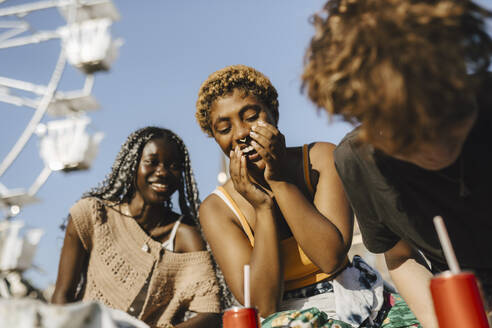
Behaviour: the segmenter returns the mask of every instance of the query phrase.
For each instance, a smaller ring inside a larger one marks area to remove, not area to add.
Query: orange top
[[[289,291],[313,284],[333,276],[335,274],[327,274],[321,271],[307,256],[303,251],[293,236],[289,238],[281,241],[281,249],[284,266],[285,291]],[[223,187],[219,186],[216,194],[220,196],[224,195],[226,199],[222,198],[231,208],[238,218],[244,231],[246,234],[252,246],[254,246],[254,237],[251,229],[244,215],[227,191]],[[303,146],[303,158],[304,176],[308,189],[313,193],[313,188],[310,181],[307,151],[307,145]]]

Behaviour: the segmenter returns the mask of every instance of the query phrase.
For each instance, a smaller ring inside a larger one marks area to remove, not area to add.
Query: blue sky
[[[242,64],[253,66],[269,76],[279,93],[280,111],[279,129],[285,134],[287,145],[293,146],[320,140],[337,143],[351,128],[348,124],[334,120],[330,123],[326,114],[317,110],[299,90],[305,50],[313,33],[308,17],[323,6],[324,1],[316,0],[296,1],[292,0],[250,1],[213,0],[205,1],[129,1],[115,0],[115,4],[121,15],[121,20],[112,25],[112,36],[124,39],[119,56],[108,73],[97,73],[92,93],[101,106],[101,110],[90,114],[93,129],[104,132],[105,136],[90,170],[70,173],[54,172],[37,194],[42,202],[24,207],[16,219],[24,220],[28,227],[43,228],[45,232],[38,249],[34,262],[41,270],[28,270],[27,275],[36,286],[44,287],[55,282],[59,257],[64,235],[59,228],[72,204],[79,199],[83,192],[98,184],[108,173],[121,144],[133,130],[149,125],[157,125],[172,129],[181,136],[189,148],[202,200],[215,188],[220,164],[220,151],[213,141],[202,133],[194,117],[196,96],[201,82],[211,73],[227,65]],[[8,77],[46,85],[53,69],[60,50],[60,42],[56,40],[40,44],[8,49],[0,49],[0,76]],[[0,178],[0,182],[10,188],[28,188],[41,170],[43,165],[38,153],[38,139],[34,136],[9,170]],[[34,113],[33,109],[0,103],[0,161],[4,158],[22,132]],[[37,29],[53,29],[63,25],[64,21],[55,8],[29,15],[29,19]],[[82,88],[83,75],[70,66],[65,69],[59,90]],[[10,0],[0,4],[0,8],[21,4],[29,1]],[[54,119],[46,115],[43,122]]]
[[[119,56],[108,73],[97,73],[92,93],[101,105],[101,110],[90,114],[93,129],[104,132],[105,136],[90,170],[70,173],[54,172],[37,194],[42,202],[24,207],[16,219],[24,220],[28,227],[44,228],[45,232],[33,262],[43,271],[31,270],[25,274],[38,286],[43,287],[55,282],[60,251],[64,234],[59,228],[72,204],[87,190],[102,180],[109,170],[121,144],[132,130],[148,125],[158,125],[172,129],[182,137],[189,148],[202,199],[215,188],[220,164],[220,151],[213,141],[203,134],[194,118],[196,97],[200,84],[211,73],[227,65],[242,64],[253,66],[269,76],[279,93],[280,111],[279,129],[285,134],[288,145],[297,145],[319,140],[338,142],[351,127],[343,123],[328,124],[328,116],[318,112],[300,91],[300,76],[302,72],[304,52],[313,33],[313,29],[308,20],[310,15],[321,8],[323,1],[213,1],[114,1],[122,19],[112,25],[112,36],[124,39]],[[34,45],[0,50],[0,75],[40,84],[47,84],[60,50],[60,42],[56,40]],[[21,154],[0,180],[8,188],[29,187],[44,166],[38,154],[38,139],[34,136]],[[1,123],[0,159],[3,159],[20,135],[33,114],[33,109],[0,103]],[[49,9],[30,15],[29,19],[37,29],[52,29],[63,25],[64,21],[56,9]],[[83,75],[71,67],[67,67],[60,84],[60,91],[82,88]],[[14,0],[1,3],[0,8],[27,2]],[[54,119],[46,115],[43,122]]]

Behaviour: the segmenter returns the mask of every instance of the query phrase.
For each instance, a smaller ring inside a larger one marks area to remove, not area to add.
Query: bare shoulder
[[[325,142],[315,142],[310,149],[309,154],[310,160],[313,167],[314,168],[319,170],[325,168],[329,167],[333,167],[333,162],[334,160],[333,153],[336,147],[333,143]]]
[[[190,225],[186,223],[181,223],[179,226],[176,237],[176,252],[192,252],[201,251],[206,249],[205,243],[197,227]]]
[[[204,236],[213,248],[216,243],[222,244],[227,238],[227,240],[232,236],[237,236],[233,238],[241,236],[247,238],[235,213],[223,199],[219,195],[211,193],[201,204],[199,212],[199,218],[204,235]],[[231,194],[231,190],[227,190],[232,186],[226,184],[223,186],[230,198],[234,196]],[[230,241],[235,243],[237,241]],[[225,194],[224,197],[228,197]]]
[[[232,212],[224,202],[218,195],[212,193],[201,203],[199,211],[199,219],[202,226],[210,226],[221,225],[230,220]]]
[[[199,220],[203,230],[208,239],[213,236],[211,234],[218,233],[224,229],[227,222],[233,222],[230,219],[230,211],[220,197],[214,194],[210,194],[201,204],[199,210]],[[200,232],[197,227],[182,223],[178,231],[179,237],[185,244],[183,250],[179,250],[177,246],[177,251],[187,252],[204,250],[206,245]]]

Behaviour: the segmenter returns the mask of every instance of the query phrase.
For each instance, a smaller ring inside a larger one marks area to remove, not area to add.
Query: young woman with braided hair
[[[52,302],[62,304],[79,300],[87,301],[94,300],[116,309],[123,310],[154,327],[213,327],[219,324],[219,289],[209,254],[196,226],[196,221],[199,202],[198,193],[187,149],[182,140],[170,130],[154,127],[146,127],[131,134],[123,145],[116,159],[111,172],[100,186],[89,191],[71,208],[59,268],[58,276]],[[181,215],[173,211],[171,197],[178,190]]]

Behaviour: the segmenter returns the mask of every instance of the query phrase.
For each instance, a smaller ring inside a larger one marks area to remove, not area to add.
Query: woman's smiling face
[[[178,147],[175,143],[170,142],[164,138],[152,139],[144,146],[138,167],[136,178],[136,189],[141,198],[147,203],[151,204],[160,203],[168,200],[174,192],[178,189],[182,171],[182,157]]]
[[[251,145],[250,131],[253,126],[258,124],[260,120],[271,124],[276,125],[269,109],[254,96],[245,96],[241,90],[236,89],[231,93],[218,99],[212,104],[210,113],[213,136],[215,140],[227,157],[231,151],[238,147],[242,150],[248,161],[249,166],[253,165],[262,170],[265,168],[265,163]]]

